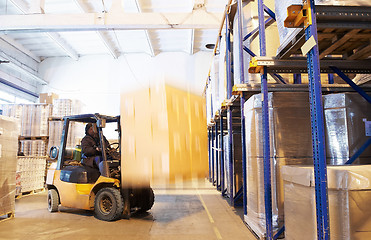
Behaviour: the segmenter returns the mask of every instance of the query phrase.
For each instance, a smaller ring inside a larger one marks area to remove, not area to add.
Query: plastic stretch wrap
[[[287,7],[291,5],[297,4],[301,5],[303,0],[281,0],[275,2],[275,10],[276,18],[280,41],[281,45],[285,45],[289,43],[298,32],[301,29],[295,28],[288,28],[284,27],[284,21],[287,16]],[[351,6],[371,6],[371,1],[367,0],[315,0],[315,5],[330,5]]]
[[[220,40],[220,44],[219,51],[220,52],[219,57],[219,104],[218,108],[219,107],[220,108],[222,103],[226,98],[227,97],[227,93],[226,88],[227,90],[226,73],[226,44],[225,31],[221,32],[222,36]]]
[[[18,193],[26,192],[34,190],[43,189],[45,181],[46,163],[46,157],[34,157],[28,156],[26,157],[18,157],[17,162],[17,175],[19,179],[18,181],[19,189],[16,189]]]
[[[352,157],[362,145],[366,142],[369,137],[366,137],[364,119],[371,121],[371,106],[362,96],[357,93],[339,93],[335,94],[331,94],[323,96],[324,102],[324,111],[326,127],[326,138],[327,156],[331,165],[342,165]],[[371,163],[371,149],[369,146],[354,163],[363,164]]]
[[[13,212],[14,212],[15,208],[15,182],[16,168],[17,152],[19,128],[19,123],[16,119],[4,116],[0,116],[0,216]]]
[[[371,165],[362,165],[360,166],[329,166],[327,169],[330,229],[330,239],[371,239],[371,233]],[[285,239],[296,239],[309,240],[316,239],[316,218],[314,178],[313,167],[293,166],[283,166],[282,173],[284,181],[285,213]]]
[[[68,134],[66,147],[75,147],[75,146],[80,144],[81,140],[84,136],[85,135],[84,128],[85,127],[83,123],[74,122],[70,122]],[[50,150],[51,147],[55,146],[60,147],[64,122],[62,121],[49,121],[49,142],[48,149]]]
[[[233,195],[235,195],[242,186],[242,151],[241,138],[241,134],[235,133],[232,138],[232,144],[231,148],[232,154],[232,163],[233,173],[234,173],[232,181],[233,181]],[[229,165],[230,158],[230,154],[228,146],[229,139],[229,135],[228,134],[224,136],[224,144],[223,148],[224,154],[224,158],[225,188],[227,189],[227,193],[230,194],[230,186],[229,184],[231,181],[229,173],[230,172]]]
[[[219,110],[220,106],[219,102],[219,55],[215,55],[212,61],[212,63],[210,73],[211,90],[212,112],[212,117],[214,117],[216,111]]]
[[[274,227],[280,227],[283,223],[283,183],[280,171],[281,167],[287,165],[312,164],[312,152],[310,120],[309,99],[308,93],[283,93],[276,92],[268,94],[269,110],[270,146],[272,197],[273,223]],[[245,220],[258,236],[264,236],[265,230],[264,178],[264,168],[262,116],[262,94],[255,94],[245,104],[246,143],[247,159],[247,213]]]
[[[53,107],[52,116],[55,117],[61,117],[79,114],[81,113],[82,105],[82,104],[79,100],[63,99],[54,99],[53,102]]]
[[[208,125],[211,124],[211,120],[213,117],[213,110],[212,101],[212,91],[210,82],[209,81],[206,90],[206,109],[207,123]]]
[[[260,83],[260,74],[249,74],[247,70],[249,67],[250,60],[253,58],[244,50],[240,50],[239,44],[240,40],[238,36],[238,15],[236,14],[233,20],[233,51],[234,73],[234,84],[245,83],[253,83],[255,82]],[[248,1],[246,2],[242,2],[243,6],[242,31],[242,36],[245,37],[249,33],[259,26],[258,17],[258,8],[257,1]],[[275,22],[272,25],[266,28],[266,56],[275,56],[279,44],[276,40],[278,36],[277,26]],[[260,54],[260,50],[259,37],[252,39],[251,37],[243,42],[243,45],[250,49],[253,53],[259,56]],[[240,64],[239,57],[240,51],[243,51],[243,59],[245,72],[244,77],[244,81],[241,80],[240,71]],[[275,8],[274,7],[274,0],[267,0],[263,3],[271,9]],[[268,19],[268,15],[265,13],[265,19]]]
[[[26,136],[48,136],[48,118],[50,117],[52,106],[48,104],[8,104],[6,105],[2,105],[3,111],[3,115],[16,118],[20,120],[21,127],[20,130],[19,135]],[[46,154],[45,142],[41,141],[21,141],[21,151],[26,155],[41,156],[45,156]]]
[[[224,186],[226,190],[226,194],[229,195],[231,191],[230,190],[230,179],[229,175],[230,171],[229,166],[230,154],[230,150],[228,147],[229,137],[228,133],[227,135],[223,136],[223,144],[224,162]],[[224,189],[221,190],[224,191]]]

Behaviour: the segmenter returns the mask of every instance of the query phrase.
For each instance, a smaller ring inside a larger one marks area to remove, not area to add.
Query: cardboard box
[[[57,94],[53,93],[40,93],[39,98],[39,102],[42,103],[53,104],[53,100],[56,99],[60,98],[59,97]]]
[[[179,180],[181,181],[190,180],[194,177],[199,178],[203,178],[206,176],[208,164],[207,153],[207,140],[205,103],[203,98],[194,94],[165,85],[158,85],[151,88],[144,89],[129,93],[122,94],[121,99],[122,153],[123,164],[125,165],[122,176],[128,178],[137,179],[133,182],[146,182],[141,179],[152,179],[153,183],[174,183]],[[125,178],[125,183],[129,180]]]
[[[13,213],[15,210],[15,203],[16,181],[17,155],[18,140],[19,126],[19,122],[14,118],[0,116],[0,182],[0,216],[10,213]]]

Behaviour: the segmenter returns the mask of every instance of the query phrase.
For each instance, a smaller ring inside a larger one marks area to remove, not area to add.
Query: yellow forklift
[[[96,217],[101,220],[110,221],[118,220],[122,217],[129,218],[132,211],[146,211],[152,208],[154,201],[154,194],[150,185],[137,187],[123,185],[121,170],[124,166],[121,160],[121,133],[120,116],[115,117],[96,114],[86,114],[82,115],[68,116],[63,118],[64,123],[60,147],[52,147],[50,151],[50,158],[58,160],[52,164],[48,170],[46,183],[48,190],[48,211],[57,213],[59,205],[66,207],[89,210],[93,210]],[[81,150],[77,148],[74,149],[66,148],[68,136],[69,128],[72,122],[88,123],[92,123],[99,136],[100,144],[105,151],[102,151],[103,167],[102,175],[97,168],[92,168],[81,164]],[[107,146],[104,140],[103,131],[107,124],[115,124],[116,131],[118,132],[118,141]]]

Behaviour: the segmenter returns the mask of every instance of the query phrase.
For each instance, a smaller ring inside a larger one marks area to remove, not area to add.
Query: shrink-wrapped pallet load
[[[312,164],[312,155],[311,132],[309,102],[309,94],[297,92],[274,92],[268,94],[269,114],[270,153],[273,215],[273,225],[275,229],[283,225],[284,217],[283,186],[282,177],[279,170],[285,165]],[[245,215],[245,221],[253,230],[258,236],[263,237],[265,233],[265,215],[264,192],[264,160],[263,147],[264,141],[262,123],[262,94],[256,94],[249,98],[244,106],[245,110],[246,151],[247,157],[246,163],[247,185],[247,215]]]
[[[14,214],[15,208],[15,193],[16,185],[15,181],[17,162],[18,137],[19,133],[19,123],[17,119],[4,116],[0,116],[0,216],[8,214]]]
[[[224,136],[223,148],[224,160],[224,171],[225,187],[227,190],[228,195],[231,193],[230,183],[232,180],[233,193],[233,197],[242,186],[243,182],[242,175],[242,153],[241,138],[241,134],[237,133],[233,133],[231,149],[228,148],[229,136],[228,134]],[[232,164],[232,170],[234,174],[231,181],[230,170],[230,161]],[[230,155],[233,157],[231,161]]]
[[[19,135],[28,137],[33,136],[48,136],[48,119],[50,116],[53,107],[49,104],[5,104],[1,106],[3,110],[3,115],[19,119],[20,123],[20,130]],[[43,140],[31,141],[25,140],[21,142],[20,151],[27,156],[31,155],[34,156],[45,156],[47,152],[45,141]]]
[[[371,121],[371,104],[358,93],[337,93],[323,96],[324,102],[324,111],[326,131],[326,151],[328,160],[328,164],[335,165],[343,165],[355,154],[370,137],[366,135],[365,121]],[[368,146],[354,163],[357,164],[367,164],[371,163],[371,148]]]
[[[44,187],[46,168],[46,157],[38,156],[20,156],[17,160],[17,170],[18,184],[21,186],[17,193],[22,193],[31,191],[36,190],[43,189]]]
[[[346,240],[350,239],[355,240],[371,239],[371,207],[370,203],[371,199],[371,165],[360,165],[358,166],[328,166],[327,170],[328,186],[329,217],[330,239],[335,240]],[[282,172],[284,183],[285,219],[285,239],[290,240],[294,240],[298,239],[305,240],[312,240],[317,238],[316,205],[314,174],[312,166],[283,166]]]

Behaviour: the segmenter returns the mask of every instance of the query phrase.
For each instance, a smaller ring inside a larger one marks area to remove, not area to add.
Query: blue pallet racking
[[[240,46],[238,47],[255,58],[250,64],[249,72],[261,74],[260,90],[257,86],[245,83],[232,86],[231,67],[230,17],[231,1],[226,8],[225,24],[226,52],[227,100],[220,108],[219,115],[214,118],[219,120],[219,132],[216,126],[209,126],[209,147],[210,178],[212,182],[217,184],[219,178],[221,183],[219,187],[224,197],[224,166],[214,166],[214,150],[210,152],[211,148],[221,152],[222,148],[214,147],[213,140],[217,139],[218,133],[223,136],[225,126],[229,136],[228,147],[231,155],[232,144],[233,119],[238,118],[240,125],[242,148],[243,187],[235,194],[231,191],[229,197],[231,205],[237,206],[237,200],[243,199],[244,214],[246,214],[246,156],[244,120],[244,104],[246,99],[253,94],[260,92],[263,96],[263,107],[264,163],[264,183],[266,231],[265,235],[266,239],[277,239],[285,230],[284,226],[274,233],[272,223],[271,170],[269,156],[270,157],[268,111],[268,91],[309,91],[311,116],[312,140],[315,180],[317,231],[318,239],[329,239],[330,231],[329,227],[327,181],[327,171],[325,145],[323,108],[322,103],[322,92],[327,93],[339,91],[356,91],[371,104],[371,98],[366,92],[347,77],[344,73],[371,73],[371,67],[370,60],[356,60],[364,54],[371,55],[370,51],[357,51],[347,59],[326,59],[325,55],[329,54],[336,48],[329,46],[319,52],[318,25],[322,28],[344,28],[347,32],[333,45],[342,46],[351,36],[356,36],[359,31],[353,29],[366,29],[371,30],[371,7],[316,6],[313,0],[304,0],[302,5],[293,5],[288,8],[287,24],[302,30],[288,48],[282,49],[275,58],[266,57],[265,29],[275,21],[275,14],[264,4],[263,0],[258,0],[258,9],[259,27],[242,37],[242,0],[237,0],[238,35]],[[259,35],[260,51],[259,57],[244,45],[243,41],[257,34]],[[291,54],[299,51],[301,45],[312,42],[305,52],[305,58],[295,59],[290,58]],[[350,164],[367,148],[371,145],[371,137],[370,137],[346,164]],[[241,50],[238,61],[240,72],[240,78],[244,79],[245,70],[243,60],[243,51]],[[293,73],[294,84],[288,84],[278,73]],[[334,73],[346,82],[347,86],[334,84]],[[301,73],[308,73],[309,86],[301,84]],[[268,73],[281,84],[275,85],[268,85],[267,80]],[[320,73],[328,73],[328,84],[321,84]],[[233,159],[230,154],[229,161],[230,179],[233,177]],[[222,169],[216,173],[214,177],[214,169]],[[230,187],[232,190],[234,183],[230,180]],[[269,14],[267,19],[264,13]],[[217,159],[216,165],[220,164]]]

